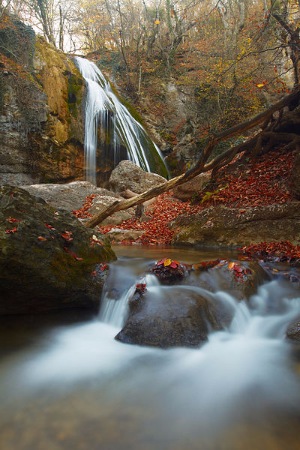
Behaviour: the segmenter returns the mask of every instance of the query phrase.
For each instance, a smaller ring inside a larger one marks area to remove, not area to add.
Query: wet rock
[[[162,290],[148,289],[145,293],[136,292],[129,303],[130,312],[124,327],[117,335],[116,339],[124,343],[165,348],[182,346],[191,347],[196,347],[205,342],[209,331],[220,328],[212,303],[206,298],[199,293],[192,290],[186,286],[169,286]]]
[[[270,260],[268,261],[261,261],[260,264],[263,269],[268,275],[270,279],[274,279],[289,283],[292,287],[296,289],[300,289],[300,269],[299,265],[293,267],[291,263],[287,262],[275,262]],[[274,257],[273,259],[275,260],[278,258]],[[298,264],[298,259],[297,262]]]
[[[197,346],[206,341],[209,331],[223,329],[229,326],[235,313],[234,301],[239,300],[244,300],[256,293],[258,286],[268,279],[267,275],[257,262],[217,260],[191,265],[187,265],[167,258],[158,262],[149,268],[149,273],[154,274],[162,284],[158,289],[139,282],[136,286],[136,290],[129,302],[129,314],[124,327],[116,337],[116,339],[126,343],[163,347],[182,346]],[[232,302],[224,300],[224,296],[217,295],[219,291],[227,292],[233,297]]]
[[[163,183],[166,181],[163,177],[154,173],[146,172],[132,162],[127,160],[124,160],[119,163],[117,167],[113,170],[109,179],[109,188],[118,193],[121,193],[127,190],[131,191],[138,194]]]
[[[58,212],[40,198],[35,198],[23,189],[3,185],[0,189],[0,283],[1,291],[0,314],[9,314],[32,313],[63,309],[82,308],[94,310],[98,309],[101,292],[107,271],[106,262],[114,260],[115,256],[109,244],[103,236],[93,230],[87,229],[75,218],[68,213],[62,210]]]
[[[223,206],[211,207],[198,214],[190,216],[182,215],[172,222],[171,227],[174,232],[174,235],[172,243],[178,245],[192,245],[198,247],[237,247],[256,243],[265,242],[290,241],[296,244],[300,241],[300,213],[299,202],[293,202],[285,204],[280,204],[242,209],[238,208],[228,208]]]
[[[211,268],[198,274],[197,281],[198,285],[212,292],[223,291],[228,293],[238,300],[248,299],[256,293],[258,287],[271,278],[263,269],[257,261],[235,261],[221,260],[218,264]]]
[[[300,317],[298,317],[298,319],[294,322],[290,324],[287,330],[286,335],[286,336],[289,340],[294,341],[298,343],[300,343]]]
[[[177,261],[172,260],[169,258],[165,258],[159,261],[152,267],[151,266],[150,272],[154,274],[162,284],[174,284],[182,281],[187,275],[187,271],[186,267]]]

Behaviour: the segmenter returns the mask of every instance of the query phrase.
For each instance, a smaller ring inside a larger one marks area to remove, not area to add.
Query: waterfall
[[[102,148],[109,146],[109,156],[112,160],[114,168],[119,163],[121,159],[129,159],[144,170],[150,172],[156,172],[163,176],[167,177],[168,173],[166,166],[159,150],[155,143],[150,139],[145,130],[139,122],[135,120],[126,107],[122,104],[114,93],[110,85],[98,67],[92,62],[86,59],[79,57],[75,57],[75,62],[79,69],[86,83],[85,129],[85,138],[84,142],[86,179],[96,185],[96,177],[97,167],[96,156],[98,140],[99,137]],[[122,158],[121,151],[125,146],[127,154],[126,158]]]

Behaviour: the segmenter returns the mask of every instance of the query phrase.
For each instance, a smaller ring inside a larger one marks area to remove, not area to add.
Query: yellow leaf
[[[165,267],[170,266],[170,265],[172,262],[173,261],[169,258],[168,258],[164,261],[164,265]]]
[[[229,262],[228,265],[228,269],[231,270],[234,268],[235,264],[234,262]]]
[[[155,25],[159,25],[160,24],[160,20],[158,19],[157,18],[154,22]]]

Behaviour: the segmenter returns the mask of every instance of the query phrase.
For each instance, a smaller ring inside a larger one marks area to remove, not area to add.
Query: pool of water
[[[4,450],[57,450],[63,449],[144,450],[238,450],[299,449],[300,394],[299,366],[295,347],[285,340],[285,330],[288,323],[300,315],[300,295],[274,280],[261,287],[250,303],[238,302],[225,292],[216,294],[234,310],[234,318],[227,330],[210,334],[208,343],[198,349],[177,348],[166,350],[123,344],[113,339],[120,329],[125,309],[118,306],[123,302],[126,312],[126,298],[137,278],[144,273],[150,263],[166,256],[189,263],[193,263],[225,256],[214,252],[204,254],[193,250],[129,248],[115,248],[119,260],[112,265],[99,316],[92,316],[79,312],[42,316],[7,317],[0,320],[1,357],[0,366],[0,448]],[[110,301],[118,305],[107,315],[103,309]]]

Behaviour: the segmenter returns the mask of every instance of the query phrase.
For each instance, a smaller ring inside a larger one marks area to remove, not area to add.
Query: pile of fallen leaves
[[[294,245],[288,241],[283,241],[281,242],[263,242],[244,247],[240,249],[243,255],[251,259],[260,259],[265,261],[276,262],[286,262],[291,265],[300,266],[300,245]]]
[[[168,224],[180,215],[190,213],[194,213],[203,209],[203,206],[193,206],[188,202],[184,203],[172,197],[170,193],[164,193],[157,197],[152,205],[147,209],[146,214],[143,220],[137,219],[130,219],[119,224],[116,228],[127,230],[140,230],[144,231],[143,235],[135,242],[144,245],[165,245],[170,243],[173,235],[173,232],[169,229]],[[117,226],[113,225],[108,225],[106,226],[100,226],[99,229],[102,233],[106,233]],[[122,242],[125,244],[128,242]]]
[[[289,179],[295,156],[295,152],[285,153],[277,150],[266,154],[259,158],[247,159],[243,155],[233,163],[219,171],[212,187],[206,191],[196,193],[196,201],[183,202],[173,197],[171,192],[165,193],[157,197],[147,209],[145,215],[141,220],[137,218],[125,221],[118,225],[117,228],[127,230],[140,230],[144,233],[134,243],[144,245],[167,245],[171,243],[173,233],[167,225],[181,214],[195,214],[210,206],[222,205],[241,208],[267,205],[275,203],[284,203],[291,200],[292,196],[289,190]],[[84,206],[75,212],[78,218],[86,218],[90,216],[89,211],[94,195],[88,197]],[[99,231],[105,234],[111,230],[115,225],[99,226]],[[121,242],[125,244],[132,244],[132,242]]]
[[[216,190],[211,192],[201,193],[199,197],[200,201],[207,206],[223,204],[232,207],[250,207],[274,204],[281,204],[291,200],[292,196],[289,190],[290,174],[296,156],[296,152],[285,152],[276,150],[263,155],[258,159],[243,156],[232,164],[221,169],[218,173],[215,180]]]

